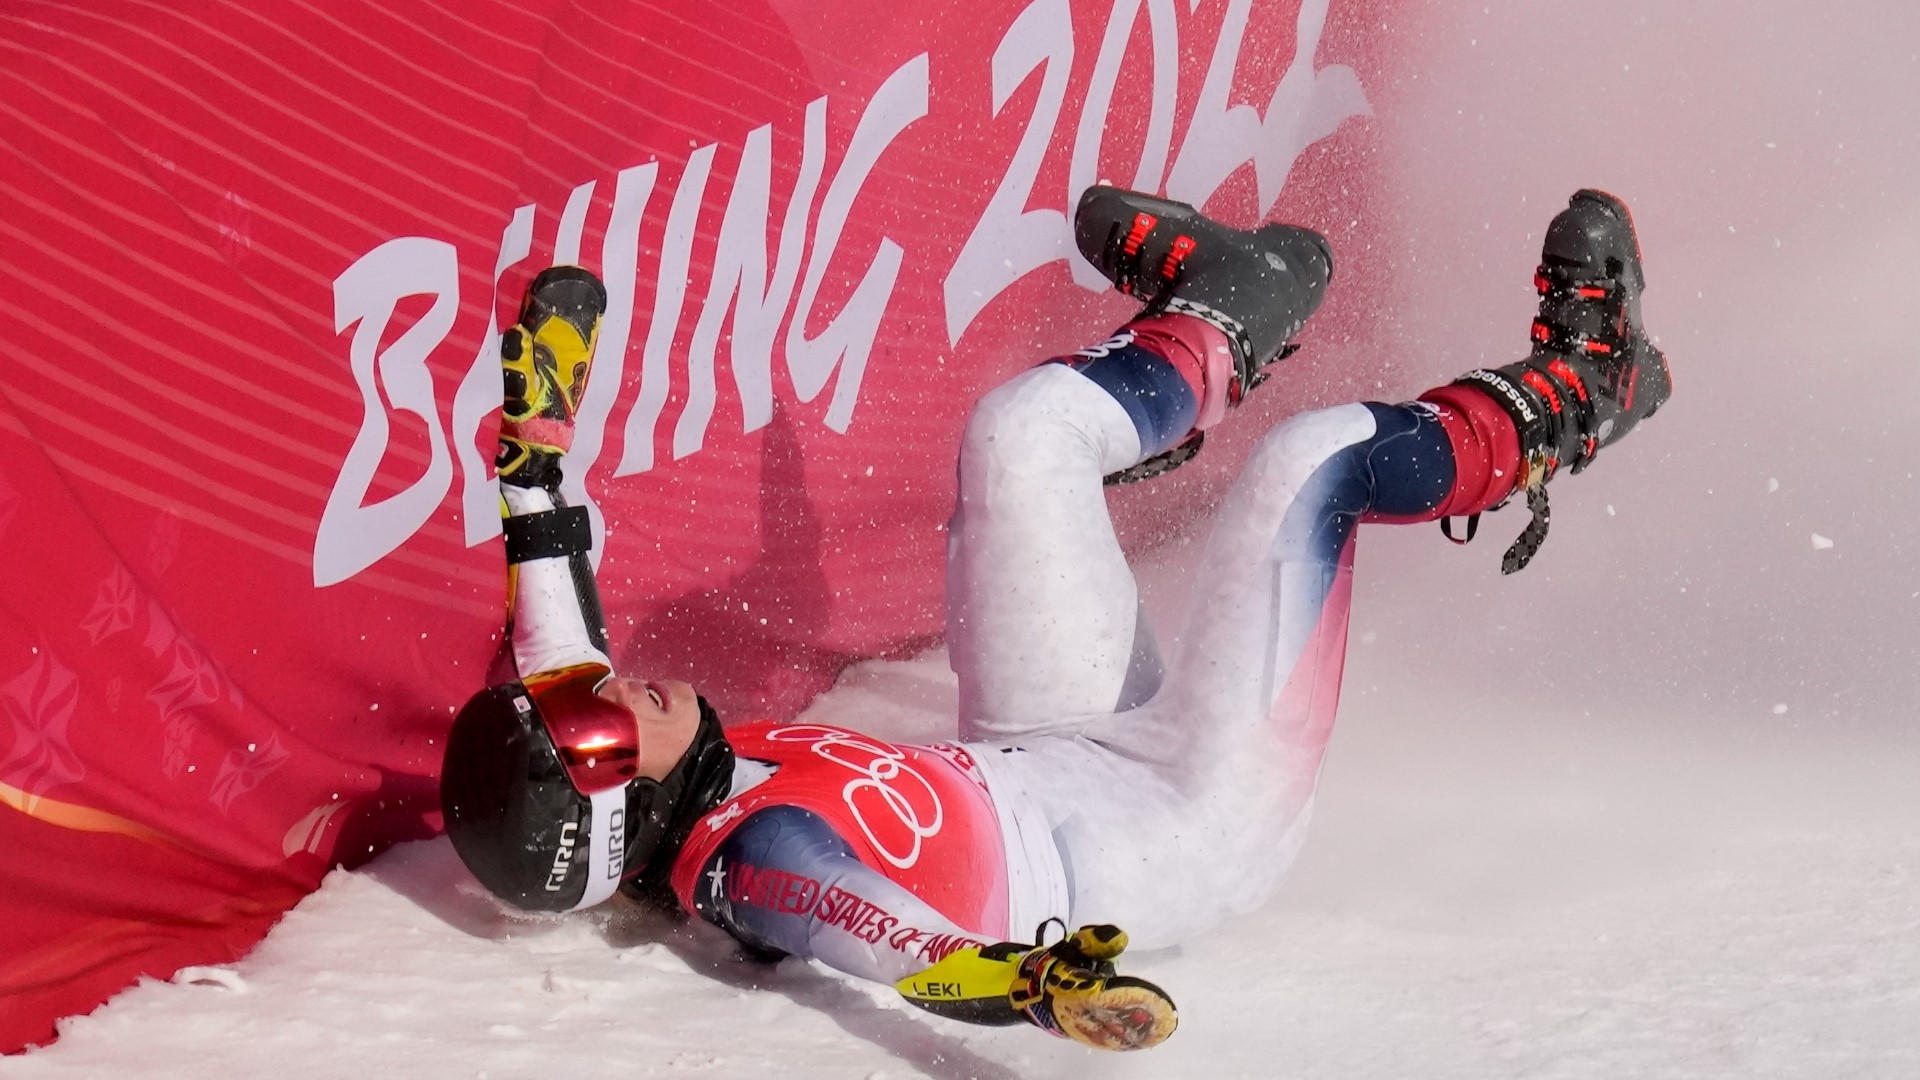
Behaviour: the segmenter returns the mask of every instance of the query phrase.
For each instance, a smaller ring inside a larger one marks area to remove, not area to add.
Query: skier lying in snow
[[[503,346],[507,389],[498,466],[514,600],[511,642],[522,679],[478,693],[458,714],[447,748],[441,792],[448,831],[460,856],[492,893],[525,909],[568,912],[601,903],[617,889],[712,921],[758,953],[801,955],[888,985],[930,1012],[982,1024],[1028,1023],[1097,1048],[1136,1049],[1161,1043],[1177,1024],[1173,1001],[1155,984],[1114,973],[1125,945],[1165,946],[1266,901],[1298,851],[1331,726],[1343,660],[1355,525],[1475,515],[1523,491],[1534,518],[1503,563],[1508,572],[1525,565],[1547,530],[1545,484],[1564,465],[1577,471],[1667,400],[1670,375],[1640,323],[1641,259],[1626,207],[1609,195],[1582,190],[1546,232],[1531,356],[1396,404],[1350,404],[1293,417],[1264,437],[1226,498],[1203,558],[1187,635],[1163,667],[1106,512],[1101,479],[1137,479],[1176,465],[1262,379],[1321,301],[1333,266],[1323,237],[1286,224],[1231,230],[1178,203],[1097,187],[1082,198],[1074,221],[1079,250],[1146,310],[1106,343],[1021,373],[976,404],[962,442],[949,563],[948,641],[960,691],[959,743],[903,746],[824,725],[722,725],[689,685],[613,677],[590,567],[585,513],[559,499],[560,466],[591,359],[605,291],[587,271],[561,266],[540,274]],[[1014,942],[1051,924],[1082,927],[1051,944]]]

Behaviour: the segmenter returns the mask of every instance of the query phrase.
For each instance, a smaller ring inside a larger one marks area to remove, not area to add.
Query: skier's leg
[[[1154,941],[1264,901],[1298,845],[1330,729],[1342,666],[1355,525],[1361,520],[1412,521],[1478,513],[1525,489],[1537,516],[1504,565],[1517,570],[1545,532],[1543,485],[1562,463],[1579,468],[1664,403],[1671,385],[1664,357],[1648,342],[1639,318],[1640,256],[1624,206],[1609,196],[1581,191],[1549,228],[1538,285],[1542,296],[1534,354],[1521,364],[1476,373],[1405,406],[1352,405],[1294,418],[1267,435],[1229,495],[1206,551],[1189,627],[1158,696],[1142,708],[1092,724],[1081,741],[1047,740],[1022,768],[1040,774],[1076,772],[1071,809],[1065,793],[1049,809],[1074,886],[1075,918],[1123,921],[1144,941]]]
[[[1186,204],[1095,186],[1077,204],[1075,227],[1080,250],[1124,291],[1149,303],[1148,312],[1102,345],[1018,377],[982,400],[970,421],[960,455],[960,497],[950,540],[948,629],[952,663],[960,679],[961,734],[968,738],[1006,738],[1077,730],[1087,717],[1131,708],[1155,692],[1162,666],[1107,515],[1100,481],[1134,479],[1169,469],[1197,450],[1199,436],[1256,385],[1322,299],[1332,267],[1325,241],[1309,230],[1274,224],[1243,232],[1212,222]]]
[[[1427,405],[1354,404],[1297,416],[1268,433],[1231,489],[1206,546],[1190,603],[1192,614],[1158,695],[1140,709],[1088,723],[1081,738],[1030,741],[994,765],[1018,773],[1053,822],[1073,891],[1073,918],[1118,921],[1143,944],[1163,945],[1264,901],[1297,852],[1337,701],[1343,658],[1356,524],[1375,513],[1410,519],[1485,508],[1489,476],[1502,460],[1491,454],[1465,468],[1437,409]],[[1464,425],[1480,442],[1497,442],[1498,432]],[[1498,427],[1506,418],[1490,406],[1480,411]]]
[[[1542,299],[1533,327],[1534,353],[1524,362],[1473,374],[1410,405],[1347,406],[1294,418],[1268,434],[1237,480],[1216,523],[1192,606],[1194,614],[1161,694],[1180,712],[1208,719],[1171,744],[1140,728],[1117,741],[1141,758],[1177,764],[1186,774],[1242,746],[1254,732],[1263,753],[1277,753],[1291,782],[1311,781],[1329,733],[1343,655],[1353,529],[1360,519],[1406,522],[1480,513],[1524,488],[1544,518],[1544,484],[1563,463],[1578,469],[1664,403],[1672,385],[1665,361],[1640,326],[1640,254],[1624,204],[1602,193],[1582,190],[1549,226],[1536,284]]]
[[[1509,421],[1483,398],[1469,414],[1423,402],[1402,405],[1354,404],[1299,415],[1274,428],[1259,444],[1222,505],[1196,576],[1188,625],[1148,723],[1101,725],[1095,737],[1131,756],[1169,766],[1175,776],[1200,776],[1219,760],[1252,751],[1296,787],[1317,772],[1337,702],[1351,589],[1355,528],[1361,520],[1420,521],[1481,511],[1509,493],[1519,457]]]
[[[1103,474],[1135,464],[1144,455],[1141,436],[1126,408],[1099,382],[1063,363],[1048,363],[1020,375],[982,398],[969,420],[959,456],[959,497],[950,530],[947,582],[949,658],[959,678],[961,736],[970,739],[1006,738],[1073,728],[1087,716],[1136,706],[1156,690],[1161,666],[1150,629],[1142,616],[1137,587],[1112,529],[1101,481]]]

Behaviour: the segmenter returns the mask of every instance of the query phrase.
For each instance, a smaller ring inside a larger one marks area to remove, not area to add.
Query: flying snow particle
[[[1789,706],[1785,703],[1776,703],[1772,708],[1773,715],[1783,715],[1789,711]]]
[[[1767,490],[1769,494],[1776,492],[1780,486],[1779,481],[1775,478],[1770,477],[1767,482]]]
[[[1812,545],[1815,550],[1826,550],[1834,547],[1834,541],[1827,537],[1817,533],[1811,534],[1811,541]]]
[[[1615,508],[1612,504],[1606,504],[1606,512],[1610,517],[1617,516]]]

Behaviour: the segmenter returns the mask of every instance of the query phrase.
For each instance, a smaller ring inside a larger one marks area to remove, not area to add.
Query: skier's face
[[[607,678],[598,691],[600,696],[623,706],[633,713],[639,728],[638,775],[657,781],[664,780],[690,747],[699,727],[700,715],[697,694],[688,683],[670,680],[646,681],[616,677]]]

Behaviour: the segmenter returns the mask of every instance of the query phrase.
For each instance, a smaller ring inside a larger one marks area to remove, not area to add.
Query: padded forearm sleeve
[[[523,488],[502,484],[503,527],[507,540],[510,591],[509,628],[517,670],[523,676],[582,663],[597,663],[611,668],[604,617],[588,554],[591,542],[585,507],[567,507],[557,494],[542,488]]]

